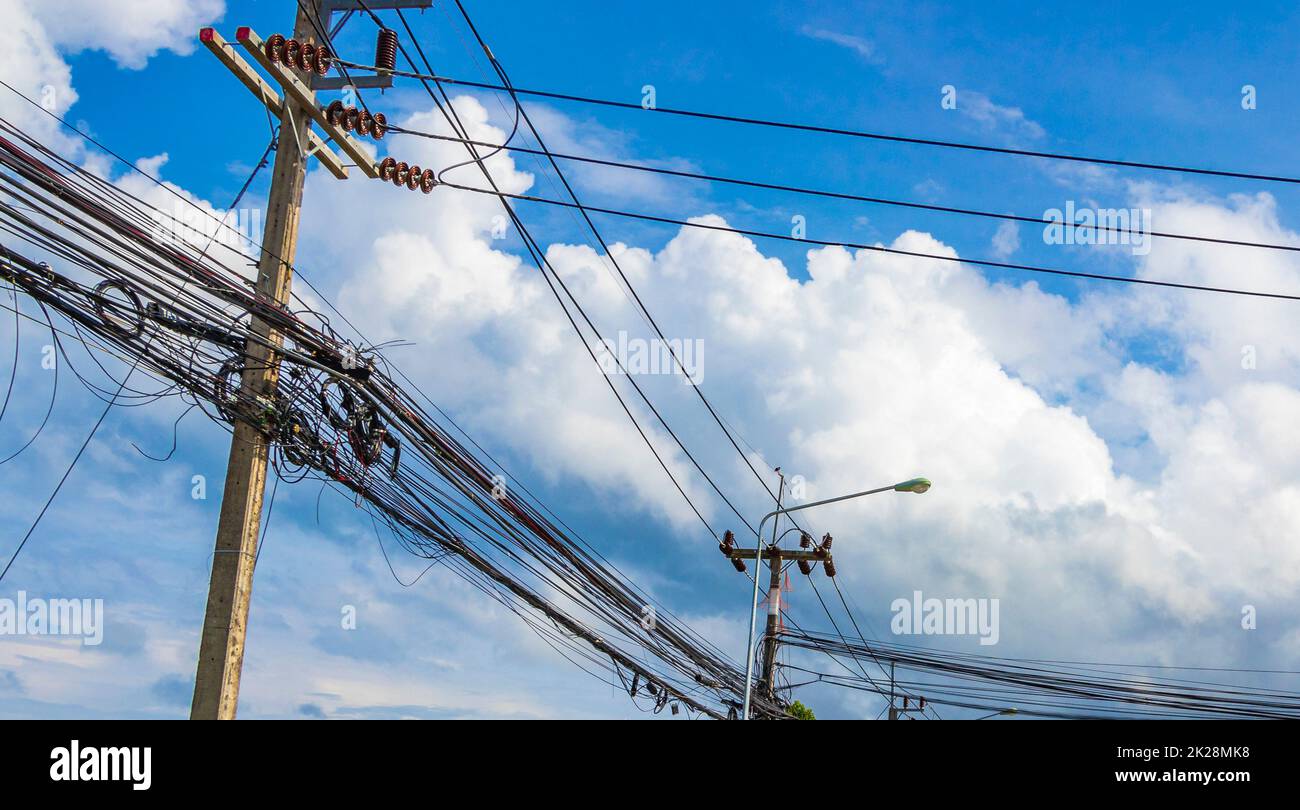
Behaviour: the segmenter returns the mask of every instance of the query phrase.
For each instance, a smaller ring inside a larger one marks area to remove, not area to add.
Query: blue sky
[[[925,472],[938,482],[932,496],[827,514],[816,527],[849,538],[843,580],[860,619],[887,633],[891,599],[917,590],[1003,599],[1002,654],[1076,654],[1104,659],[1296,666],[1291,586],[1297,560],[1286,532],[1300,478],[1284,452],[1300,352],[1283,307],[1094,285],[918,264],[910,276],[869,257],[842,257],[863,286],[836,293],[841,257],[782,242],[743,246],[606,216],[597,221],[607,241],[629,245],[653,311],[668,334],[706,340],[706,389],[769,464],[806,472],[816,497]],[[649,84],[661,105],[1001,146],[1285,175],[1300,111],[1293,4],[1257,4],[1244,11],[1194,3],[1174,13],[1109,3],[1069,12],[1033,4],[744,3],[522,4],[475,0],[467,8],[518,86],[637,102]],[[546,344],[555,314],[512,260],[519,243],[482,237],[491,201],[443,193],[420,199],[312,173],[298,264],[335,302],[377,334],[408,337],[418,346],[389,353],[550,505],[648,588],[740,658],[748,591],[696,527],[678,517],[645,449],[622,432],[568,334],[565,351]],[[625,699],[560,660],[439,567],[410,589],[393,581],[363,514],[313,487],[280,485],[255,588],[242,714],[246,716],[640,716]],[[0,590],[104,597],[110,619],[103,647],[0,638],[0,716],[183,716],[188,703],[226,447],[225,433],[191,413],[169,462],[149,462],[130,446],[165,454],[178,408],[167,403],[114,413]],[[547,102],[529,106],[550,147],[738,177],[1033,216],[1073,201],[1080,207],[1151,207],[1154,228],[1294,241],[1300,196],[1288,186],[1080,167]],[[289,28],[289,4],[211,0],[205,19],[170,5],[143,45],[128,32],[56,38],[48,14],[0,2],[0,14],[31,21],[29,46],[68,66],[76,98],[65,114],[129,160],[166,156],[162,178],[218,208],[227,206],[269,138],[264,115],[247,91],[191,40],[199,24],[250,25],[264,35]],[[784,232],[802,215],[811,238],[892,245],[1075,269],[1300,292],[1300,270],[1274,253],[1156,247],[1150,255],[1045,244],[1038,229],[1022,225],[1013,246],[997,239],[998,223],[671,180],[632,183],[604,172],[573,169],[584,202],[676,217],[719,215],[737,227]],[[32,451],[0,469],[6,491],[0,552],[10,553],[97,413],[97,403],[63,379],[55,421]],[[591,294],[593,310],[609,332],[640,327],[602,283],[570,213],[525,203],[520,209],[536,236]],[[762,496],[675,381],[649,380],[674,422],[735,489],[748,514],[762,514]],[[473,81],[487,78],[452,5],[411,17],[437,71]],[[0,452],[23,442],[47,404],[49,375],[33,358],[44,339],[29,329],[20,348],[17,409],[0,430]],[[429,120],[427,97],[409,87],[365,95],[394,119]],[[875,716],[880,703],[823,689],[805,697],[824,716]],[[812,593],[796,581],[790,609],[804,626],[830,629]],[[338,46],[363,62],[373,49],[373,25],[354,18]],[[61,76],[19,71],[12,56],[0,71],[32,93]],[[1234,498],[1264,479],[1279,493],[1259,510]],[[558,196],[530,158],[512,165],[537,177],[517,190]],[[1238,629],[1241,605],[1279,618],[1250,634]],[[510,124],[492,95],[471,93],[498,131]],[[339,606],[360,606],[360,630],[339,631]],[[469,243],[491,252],[490,270],[464,259]],[[1243,376],[1239,349],[1256,347],[1261,367]],[[269,172],[262,172],[243,206],[261,205]],[[393,562],[405,581],[421,568],[398,553]],[[207,476],[207,500],[191,498],[192,475]],[[1242,109],[1242,86],[1256,87],[1257,108]],[[391,139],[392,154],[433,147]],[[956,88],[956,110],[941,106],[945,85]],[[4,116],[33,114],[7,97]]]
[[[1033,4],[912,4],[903,9],[885,4],[663,4],[651,11],[628,4],[567,3],[558,8],[486,3],[475,12],[519,85],[639,103],[643,85],[654,84],[660,104],[949,139],[1035,146],[1051,151],[1285,174],[1288,137],[1297,124],[1296,58],[1287,41],[1297,11],[1288,4],[1256,4],[1225,16],[1212,6],[1175,15],[1125,4],[1097,4],[1086,14],[1067,15]],[[568,105],[561,109],[581,123],[598,123],[626,138],[630,153],[648,159],[687,159],[714,173],[775,178],[793,185],[845,187],[914,199],[917,185],[950,203],[1033,214],[1062,204],[1062,188],[1042,183],[1042,163],[768,131]],[[247,121],[257,109],[242,87],[215,72],[212,60],[163,52],[143,71],[118,71],[109,57],[93,50],[70,59],[82,97],[75,113],[103,134],[125,99],[149,99],[150,109],[178,126],[122,126],[111,140],[125,154],[169,154],[169,167],[214,202],[232,195],[244,178],[226,167],[251,162],[265,146],[264,131]],[[449,76],[486,79],[467,51],[468,32],[448,29],[455,7],[412,16],[435,67]],[[880,237],[917,223],[915,213],[842,206],[812,219],[814,231],[841,238]],[[998,106],[1018,109],[1044,132],[1037,140],[1012,127],[991,134],[959,111],[941,109],[941,87],[981,93]],[[282,10],[269,2],[231,5],[226,27],[247,22],[261,32],[284,29]],[[934,216],[947,237],[983,247],[997,224]],[[368,55],[373,27],[363,20],[347,27],[343,42]],[[765,207],[821,211],[809,202],[746,194],[745,201]],[[1258,108],[1241,110],[1241,87],[1248,83],[1258,88]],[[875,227],[843,228],[865,212]],[[727,202],[728,189],[713,189],[711,199]],[[393,97],[418,104],[419,95],[397,92]],[[787,224],[774,210],[763,225]]]

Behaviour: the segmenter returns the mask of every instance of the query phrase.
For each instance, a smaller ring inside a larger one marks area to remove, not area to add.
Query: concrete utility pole
[[[817,562],[827,563],[833,559],[829,551],[820,546],[810,546],[808,550],[790,550],[771,545],[758,549],[735,548],[733,533],[727,532],[721,547],[724,555],[731,559],[739,571],[745,571],[743,561],[759,558],[768,562],[770,569],[768,597],[769,603],[765,632],[762,641],[760,681],[768,698],[776,697],[775,680],[776,661],[779,645],[780,597],[783,562],[799,562],[802,568]],[[754,575],[761,578],[761,563]]]
[[[336,90],[345,87],[385,88],[393,85],[390,73],[326,78],[329,67],[306,70],[272,58],[266,43],[249,27],[239,27],[235,41],[275,82],[268,83],[214,28],[201,29],[199,41],[281,122],[255,290],[261,300],[279,306],[289,301],[307,160],[315,158],[337,179],[347,179],[349,164],[312,130],[313,121],[365,177],[380,178],[380,167],[369,153],[318,104],[314,89]],[[259,429],[236,419],[221,507],[191,712],[191,719],[233,719],[236,713],[270,444]],[[318,34],[332,30],[332,16],[366,10],[430,8],[433,0],[303,0],[299,5],[292,39],[304,45],[330,46],[318,41]],[[249,340],[245,347],[240,401],[275,403],[281,353],[258,340]],[[249,329],[278,349],[283,339],[264,321],[254,317]]]
[[[235,719],[254,571],[267,474],[269,442],[259,429],[241,420],[235,421],[216,539],[190,719]],[[313,112],[292,97],[286,97],[280,118],[280,129],[266,214],[262,253],[257,267],[256,294],[269,302],[282,305],[289,299],[308,155],[301,148],[308,142]],[[253,339],[246,343],[241,399],[274,398],[278,380],[280,355]],[[319,0],[303,0],[297,15],[293,36],[300,42],[317,44],[312,15],[319,14]],[[250,330],[278,347],[282,339],[264,320],[254,317]]]
[[[888,719],[892,721],[901,719],[904,714],[915,713],[924,714],[926,707],[926,699],[922,696],[915,698],[917,702],[915,705],[911,704],[912,696],[906,694],[902,695],[902,704],[900,709],[897,703],[898,694],[896,690],[895,671],[895,663],[891,661],[890,668],[890,685]]]
[[[778,633],[781,605],[782,553],[779,547],[773,546],[768,561],[770,571],[768,597],[768,610],[762,657],[761,679],[769,699],[775,698],[776,693],[775,684],[776,659],[779,644]]]
[[[771,567],[769,617],[763,641],[766,653],[762,680],[769,695],[774,695],[772,670],[774,670],[777,645],[776,621],[779,617],[780,565],[782,558],[799,562],[801,573],[808,575],[814,562],[821,562],[827,576],[834,577],[835,571],[831,550],[832,537],[827,533],[820,544],[815,544],[807,533],[801,532],[801,551],[784,551],[780,549],[776,523],[774,523],[771,543],[764,544],[762,533],[767,520],[794,512],[889,491],[923,493],[930,489],[932,483],[926,478],[914,478],[894,485],[872,489],[786,508],[782,507],[784,491],[784,478],[779,467],[775,471],[782,477],[777,499],[777,509],[762,518],[755,533],[759,547],[754,549],[736,549],[734,532],[726,531],[720,549],[738,571],[745,572],[745,559],[768,560]],[[755,572],[750,625],[746,655],[745,698],[742,719],[750,720],[751,696],[753,681],[754,643],[761,565],[760,561]]]

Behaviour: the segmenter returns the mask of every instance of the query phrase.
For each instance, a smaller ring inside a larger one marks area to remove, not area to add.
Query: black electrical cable
[[[1300,184],[1300,178],[1280,175],[1203,168],[1171,164],[1085,156],[881,133],[830,126],[824,126],[657,106],[646,108],[640,104],[586,96],[523,88],[509,88],[496,84],[456,79],[452,77],[395,70],[393,75],[402,77],[495,91],[510,91],[523,95],[629,110],[765,127],[896,143],[1117,167],[1292,184]],[[375,66],[339,60],[348,67],[375,71]]]
[[[1092,273],[975,258],[967,258],[899,249],[844,240],[840,241],[822,240],[785,234],[746,229],[600,207],[583,205],[584,210],[592,212],[683,227],[729,233],[751,237],[806,244],[824,247],[838,247],[954,263],[1096,281],[1103,281],[1252,297],[1285,300],[1300,300],[1300,294],[1290,294],[1193,284],[1125,276]],[[500,192],[511,199],[565,207],[578,207],[574,203],[529,195]],[[444,182],[447,187],[474,193],[496,193],[473,187]]]
[[[1144,231],[1092,223],[1069,223],[1038,217],[864,195],[674,169],[638,163],[526,147],[507,143],[501,144],[470,140],[474,146],[534,155],[545,155],[562,160],[653,174],[838,200],[1039,225],[1056,225],[1074,230],[1125,237],[1160,238],[1300,253],[1300,245],[1294,245],[1158,231]],[[455,137],[390,125],[389,130],[394,133],[448,142],[463,142]]]

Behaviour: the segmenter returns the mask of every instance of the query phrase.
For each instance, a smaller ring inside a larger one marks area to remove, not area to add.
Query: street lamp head
[[[919,494],[927,492],[931,487],[931,480],[924,478],[916,478],[900,483],[894,486],[894,490],[900,492],[911,492]]]

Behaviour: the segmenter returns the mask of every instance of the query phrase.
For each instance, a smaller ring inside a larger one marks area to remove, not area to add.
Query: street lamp
[[[893,487],[894,491],[905,492],[912,492],[918,494],[926,493],[931,487],[931,480],[924,478],[915,478],[898,484]]]
[[[977,720],[983,720],[999,716],[1008,715],[1014,715],[1018,713],[1018,709],[1014,707],[1009,707],[985,716],[974,718]]]
[[[778,499],[778,509],[765,515],[760,523],[756,534],[760,547],[755,556],[756,565],[751,610],[751,622],[747,645],[745,691],[742,719],[750,719],[752,680],[755,651],[755,638],[759,585],[762,556],[762,529],[768,519],[793,512],[888,491],[909,492],[920,494],[927,492],[931,486],[930,479],[918,477],[892,485],[859,492],[782,509]],[[774,524],[772,542],[769,546],[776,545],[776,524]],[[784,486],[782,477],[782,495]]]

